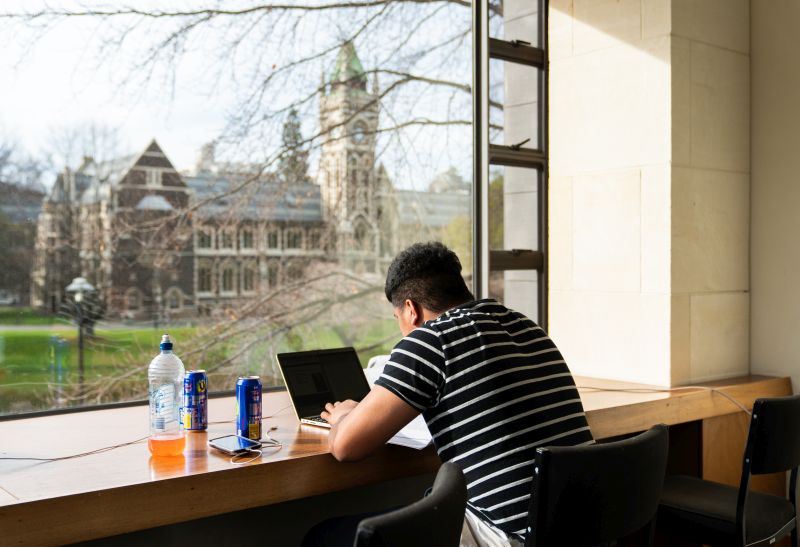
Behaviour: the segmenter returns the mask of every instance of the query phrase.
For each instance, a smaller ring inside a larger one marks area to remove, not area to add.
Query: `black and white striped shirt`
[[[395,346],[382,375],[376,382],[422,412],[433,437],[434,444],[443,462],[452,461],[459,464],[466,476],[469,509],[511,536],[524,539],[536,447],[587,444],[592,438],[574,380],[560,352],[542,329],[525,316],[488,299],[468,303],[454,308],[417,328]]]

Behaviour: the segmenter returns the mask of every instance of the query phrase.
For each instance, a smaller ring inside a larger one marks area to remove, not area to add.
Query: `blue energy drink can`
[[[236,387],[236,427],[237,435],[255,440],[260,440],[262,435],[261,427],[262,413],[262,385],[259,376],[238,377]]]
[[[182,421],[185,430],[190,431],[203,431],[207,430],[208,424],[208,394],[207,390],[208,378],[204,370],[187,371],[184,378],[183,389]]]

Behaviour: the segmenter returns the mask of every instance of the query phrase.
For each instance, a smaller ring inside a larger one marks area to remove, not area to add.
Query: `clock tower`
[[[323,73],[320,102],[320,123],[323,139],[317,177],[320,184],[325,218],[332,230],[336,243],[334,247],[340,261],[348,269],[377,272],[379,250],[378,211],[375,162],[376,132],[378,127],[379,99],[376,79],[370,93],[368,78],[351,42],[347,42],[340,49],[334,67],[327,80]]]

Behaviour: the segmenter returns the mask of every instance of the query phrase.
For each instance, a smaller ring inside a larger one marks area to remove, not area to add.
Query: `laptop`
[[[326,403],[351,399],[359,402],[369,393],[370,388],[354,347],[277,354],[278,364],[297,416],[301,423],[331,428],[329,423],[320,416]]]

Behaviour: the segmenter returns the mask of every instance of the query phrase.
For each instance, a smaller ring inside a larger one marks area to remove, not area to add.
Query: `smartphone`
[[[262,448],[262,442],[235,435],[229,435],[208,440],[209,445],[227,454],[234,455],[245,453]]]

